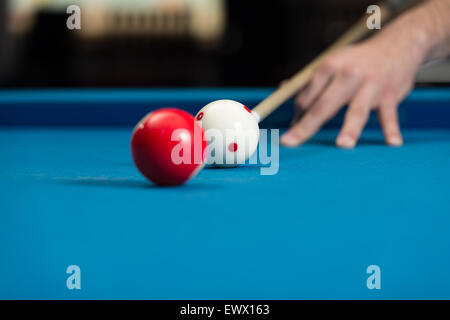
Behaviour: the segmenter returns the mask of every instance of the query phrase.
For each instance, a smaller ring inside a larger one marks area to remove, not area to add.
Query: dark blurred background
[[[374,1],[356,0],[289,0],[259,1],[237,0],[73,0],[0,0],[0,87],[157,87],[274,86],[297,71],[324,49],[357,20]],[[450,69],[433,66],[420,75],[418,81],[424,83],[445,83],[449,81]],[[65,9],[72,4],[78,4],[81,8],[81,30],[68,30],[66,23],[68,16]]]

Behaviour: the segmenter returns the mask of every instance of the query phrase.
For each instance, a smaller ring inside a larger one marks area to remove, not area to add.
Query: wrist
[[[449,39],[449,33],[450,26],[448,17],[450,13],[450,0],[428,0],[421,5],[413,9],[408,13],[398,19],[399,29],[403,31],[403,35],[409,43],[411,50],[421,57],[423,62],[444,56],[443,51],[445,44]]]
[[[428,13],[428,21],[426,30],[428,41],[428,50],[426,60],[430,60],[443,57],[450,54],[450,24],[449,20],[450,12],[450,0],[429,0],[427,5],[422,9]]]
[[[386,41],[398,49],[408,53],[411,58],[418,64],[443,56],[442,50],[445,42],[450,38],[448,34],[450,29],[448,25],[448,15],[450,12],[450,0],[427,0],[424,4],[417,7],[399,17],[381,31],[375,38],[381,41]]]

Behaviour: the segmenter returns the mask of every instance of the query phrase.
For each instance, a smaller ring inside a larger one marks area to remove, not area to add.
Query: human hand
[[[382,128],[386,143],[393,146],[400,146],[403,142],[398,119],[397,109],[398,105],[406,96],[412,88],[417,71],[425,55],[419,50],[415,50],[407,38],[395,33],[387,33],[375,37],[365,42],[345,48],[325,58],[316,70],[309,85],[296,97],[296,106],[304,115],[281,137],[281,143],[286,146],[296,146],[305,142],[309,139],[320,129],[323,124],[331,118],[345,105],[349,106],[346,112],[344,123],[336,140],[337,146],[345,148],[353,148],[358,140],[372,110],[377,111],[380,124]]]

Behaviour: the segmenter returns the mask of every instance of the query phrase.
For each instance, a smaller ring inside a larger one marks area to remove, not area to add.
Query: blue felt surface
[[[212,299],[269,299],[332,298],[346,299],[411,298],[450,299],[450,193],[450,130],[405,130],[405,146],[401,148],[384,147],[379,131],[365,132],[362,142],[355,150],[340,150],[332,146],[336,131],[323,132],[307,145],[292,149],[281,148],[279,174],[272,176],[260,176],[258,166],[244,166],[233,169],[205,169],[192,181],[180,188],[158,188],[147,183],[134,168],[129,153],[130,129],[60,129],[0,128],[0,298],[49,298],[72,299],[79,298]],[[69,291],[66,287],[66,267],[71,264],[80,265],[82,272],[82,290]],[[369,291],[366,287],[366,267],[373,264],[380,265],[382,273],[382,290]]]

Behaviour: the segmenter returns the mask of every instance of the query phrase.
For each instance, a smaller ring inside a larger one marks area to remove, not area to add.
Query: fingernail
[[[346,134],[339,136],[336,142],[337,145],[342,148],[353,148],[355,145],[356,144],[356,140],[352,137]]]
[[[401,136],[395,135],[394,136],[390,136],[388,139],[388,144],[391,146],[402,146],[403,144],[403,140]]]
[[[281,144],[282,144],[285,146],[294,146],[298,145],[299,137],[294,133],[292,132],[288,132],[282,136],[280,140]]]

